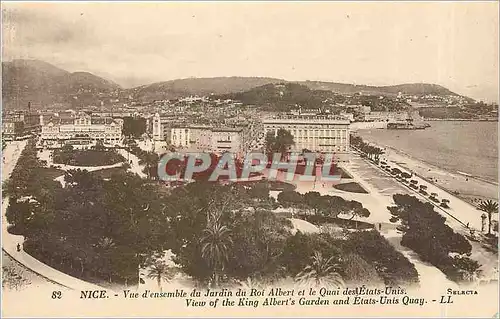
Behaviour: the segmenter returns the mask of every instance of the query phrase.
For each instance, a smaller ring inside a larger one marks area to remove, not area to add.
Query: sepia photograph
[[[65,1],[2,1],[2,103],[2,191],[2,318],[137,317],[309,317],[340,318],[411,317],[432,318],[463,317],[499,318],[499,188],[498,184],[499,10],[498,1],[208,1]]]

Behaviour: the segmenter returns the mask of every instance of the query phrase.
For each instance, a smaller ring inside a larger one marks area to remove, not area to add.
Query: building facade
[[[38,114],[33,114],[20,111],[22,112],[17,112],[8,114],[4,114],[2,118],[2,135],[5,140],[15,140],[27,138],[40,133],[41,127]]]
[[[409,115],[407,111],[401,112],[393,112],[380,111],[376,112],[372,112],[365,114],[364,115],[364,121],[383,121],[387,122],[398,121],[404,121],[411,117]]]
[[[178,148],[188,148],[192,151],[208,152],[212,152],[220,154],[228,152],[241,156],[247,151],[249,151],[249,142],[257,136],[256,131],[256,126],[254,121],[246,121],[242,118],[235,118],[231,120],[222,122],[212,123],[210,125],[190,123],[188,119],[181,119],[156,113],[151,119],[151,130],[152,136],[155,141],[164,141]]]
[[[211,131],[211,151],[214,153],[221,154],[227,152],[235,154],[238,156],[242,156],[244,153],[243,132],[243,128],[213,128]]]
[[[186,127],[182,126],[180,127],[172,127],[169,132],[170,140],[169,139],[170,144],[176,147],[183,147],[188,148],[191,144],[191,131],[189,127]]]
[[[40,120],[42,127],[41,138],[40,143],[41,147],[54,148],[61,147],[66,144],[70,144],[77,147],[84,148],[88,148],[95,145],[99,140],[107,147],[115,147],[121,145],[122,139],[123,120],[106,117],[93,117],[85,113],[79,113],[77,114],[59,114],[49,117],[41,115]]]
[[[263,120],[264,128],[266,135],[270,132],[277,134],[279,129],[284,129],[288,131],[293,135],[295,144],[292,147],[292,151],[300,152],[305,149],[315,152],[326,153],[333,153],[335,162],[347,162],[349,159],[349,128],[350,122],[347,118],[331,115],[314,115],[308,114],[306,115],[282,115]]]

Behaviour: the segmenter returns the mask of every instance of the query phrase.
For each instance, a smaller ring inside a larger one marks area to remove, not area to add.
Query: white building
[[[244,154],[249,148],[251,140],[258,138],[256,132],[258,127],[254,121],[245,121],[241,118],[237,118],[224,124],[210,126],[206,125],[176,123],[174,118],[161,116],[157,113],[152,118],[152,131],[153,139],[157,141],[164,141],[176,147],[183,147],[195,149],[199,151],[220,153],[229,152],[233,152],[239,156]]]
[[[40,115],[40,123],[42,127],[41,132],[41,138],[40,143],[42,147],[56,148],[68,144],[85,148],[95,145],[100,140],[106,147],[114,147],[121,144],[122,136],[123,120],[115,119],[108,117],[94,117],[82,112],[77,114],[69,113],[57,114],[54,116],[48,116]]]
[[[293,135],[295,144],[292,147],[292,151],[300,152],[305,149],[315,152],[328,153],[333,153],[335,162],[347,162],[349,158],[348,154],[349,150],[349,128],[350,122],[347,118],[331,115],[303,115],[282,115],[271,118],[265,119],[263,121],[265,133],[272,132],[276,135],[279,129],[283,129],[287,130]]]
[[[187,127],[172,127],[170,130],[170,141],[169,139],[170,144],[171,144],[176,147],[184,147],[186,148],[190,146],[190,129]]]
[[[244,151],[243,128],[212,128],[211,133],[211,151],[219,154],[229,152],[236,154],[239,156],[243,155]]]
[[[210,126],[198,125],[189,125],[190,133],[190,139],[192,144],[194,144],[199,151],[210,151],[212,148],[211,136],[212,134],[212,129]]]

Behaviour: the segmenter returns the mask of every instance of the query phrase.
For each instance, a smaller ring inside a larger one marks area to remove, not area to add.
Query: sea
[[[498,122],[446,121],[428,121],[431,127],[424,130],[403,130],[369,129],[356,131],[364,140],[381,145],[399,150],[414,158],[454,173],[467,174],[493,182],[498,183]]]

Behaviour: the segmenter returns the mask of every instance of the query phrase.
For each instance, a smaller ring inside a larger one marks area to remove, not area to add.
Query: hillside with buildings
[[[343,111],[351,105],[359,105],[368,106],[374,111],[399,111],[407,109],[409,105],[406,100],[401,96],[397,97],[378,95],[368,95],[360,93],[346,94],[341,94],[327,90],[312,90],[305,85],[288,82],[283,82],[276,84],[269,84],[254,88],[248,91],[224,95],[217,97],[223,100],[229,99],[239,101],[245,105],[253,105],[263,107],[270,111],[285,111],[299,107],[306,109],[319,109],[328,108],[335,112]]]
[[[386,86],[374,86],[350,84],[319,81],[304,81],[300,83],[305,85],[311,89],[318,90],[330,90],[338,93],[349,94],[361,93],[371,95],[396,95],[400,94],[421,96],[426,95],[452,95],[456,96],[457,94],[440,85],[424,83],[414,83]]]
[[[130,95],[135,99],[141,101],[163,100],[174,99],[192,95],[205,96],[213,94],[218,95],[244,91],[249,90],[253,88],[271,83],[277,83],[285,81],[283,80],[274,78],[256,77],[216,77],[212,78],[195,78],[179,79],[145,85],[125,90],[126,95]]]
[[[302,81],[296,82],[266,77],[235,77],[189,78],[159,82],[128,89],[123,89],[117,84],[87,72],[70,72],[39,60],[14,60],[2,63],[2,92],[3,104],[6,109],[23,109],[30,101],[34,109],[44,108],[77,109],[92,106],[120,106],[136,103],[144,104],[156,101],[177,99],[188,96],[212,96],[240,100],[246,104],[260,104],[265,105],[275,103],[278,109],[282,109],[284,105],[297,104],[307,108],[311,105],[316,109],[323,103],[356,103],[369,105],[375,110],[389,110],[376,101],[386,98],[385,102],[396,99],[406,102],[420,103],[433,106],[444,106],[472,102],[469,98],[461,96],[439,85],[420,83],[389,86],[373,86],[315,81]],[[394,106],[389,102],[382,105]]]
[[[15,109],[24,108],[30,101],[33,108],[51,107],[58,106],[64,108],[84,107],[98,103],[103,96],[108,96],[121,89],[117,84],[87,72],[76,72],[72,73],[54,66],[45,62],[37,60],[14,60],[10,62],[2,62],[2,94],[3,106],[8,109]]]

